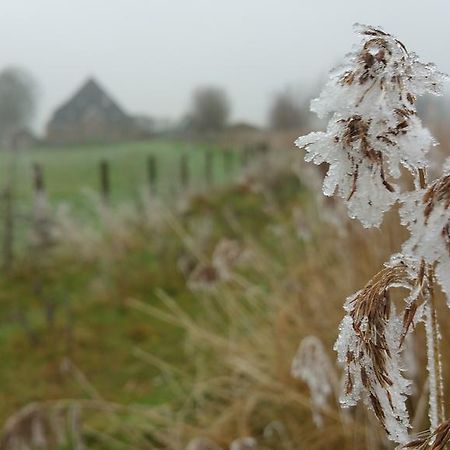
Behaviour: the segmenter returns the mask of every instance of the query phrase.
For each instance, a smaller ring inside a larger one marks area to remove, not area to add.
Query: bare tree
[[[190,121],[194,130],[204,133],[215,132],[222,130],[226,126],[230,112],[230,102],[226,93],[223,89],[215,87],[203,87],[198,89],[193,93],[192,104],[192,108],[190,114]]]
[[[14,248],[15,194],[15,187],[17,180],[17,154],[15,147],[16,138],[19,132],[29,127],[34,116],[36,103],[36,84],[33,77],[26,70],[10,67],[0,72],[0,146],[10,150],[9,166],[3,192],[3,228],[2,251],[3,267],[8,270],[12,265],[14,257]]]
[[[20,68],[11,67],[3,70],[0,74],[0,143],[4,146],[10,147],[13,143],[14,138],[17,133],[25,128],[29,127],[34,115],[36,107],[36,84],[31,74],[25,70]]]
[[[269,111],[269,123],[271,128],[275,130],[286,130],[298,128],[304,125],[306,120],[306,113],[303,104],[297,99],[295,94],[290,89],[286,89],[276,94],[273,99]]]

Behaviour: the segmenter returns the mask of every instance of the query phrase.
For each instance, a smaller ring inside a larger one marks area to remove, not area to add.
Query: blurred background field
[[[392,447],[371,414],[359,406],[346,414],[338,403],[342,373],[333,350],[346,298],[365,283],[399,247],[407,234],[393,214],[388,214],[380,230],[365,231],[358,222],[348,219],[341,202],[322,197],[321,186],[326,167],[307,167],[293,143],[298,136],[325,127],[308,109],[328,71],[351,46],[351,24],[356,21],[379,22],[444,71],[450,69],[448,54],[448,5],[443,1],[382,3],[269,1],[183,2],[80,0],[76,2],[5,0],[4,38],[0,47],[0,450],[123,450],[289,450],[352,449],[383,450]],[[448,96],[422,99],[417,110],[440,144],[432,149],[432,174],[440,173],[450,150],[450,105]],[[293,376],[291,365],[301,342],[312,342],[324,367],[320,372],[330,388],[326,404],[317,406],[308,385]],[[411,397],[415,429],[425,429],[427,388],[423,339],[408,348],[408,374],[418,386]],[[448,313],[441,298],[443,342],[450,337]],[[444,363],[449,362],[450,348],[444,346]]]
[[[137,197],[142,189],[150,189],[149,170],[149,157],[154,157],[156,166],[155,189],[161,197],[168,198],[175,196],[180,189],[175,180],[179,180],[183,154],[188,158],[189,184],[194,189],[203,189],[208,186],[205,177],[205,163],[207,152],[214,153],[213,169],[214,183],[220,185],[239,171],[242,162],[238,151],[227,149],[231,154],[230,163],[222,154],[218,155],[221,150],[217,144],[199,143],[192,143],[181,141],[154,140],[150,141],[128,142],[112,144],[83,145],[47,148],[43,147],[21,150],[13,157],[8,151],[3,151],[0,157],[1,177],[6,180],[11,170],[17,170],[15,195],[21,207],[30,206],[33,197],[32,168],[37,163],[42,167],[47,195],[52,203],[66,203],[79,212],[86,210],[89,196],[101,193],[100,163],[105,160],[110,166],[111,202],[116,205]],[[229,162],[231,171],[225,172],[225,167]]]

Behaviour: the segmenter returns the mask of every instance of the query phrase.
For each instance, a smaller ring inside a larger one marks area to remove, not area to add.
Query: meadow
[[[19,150],[13,154],[3,150],[0,155],[0,179],[7,180],[11,173],[15,173],[15,190],[19,205],[23,208],[30,204],[33,196],[32,175],[32,165],[37,163],[43,168],[47,195],[50,201],[55,204],[63,202],[68,204],[80,213],[89,207],[89,197],[99,195],[101,187],[99,166],[102,161],[108,161],[110,168],[111,204],[119,204],[137,198],[142,190],[150,188],[149,183],[148,165],[149,157],[154,157],[156,162],[156,191],[161,197],[166,199],[177,195],[184,187],[180,185],[180,167],[182,154],[188,157],[189,182],[192,189],[201,189],[209,186],[205,176],[206,152],[213,153],[213,184],[221,185],[237,171],[240,163],[239,154],[231,149],[227,149],[231,154],[231,164],[225,168],[226,163],[222,149],[216,144],[194,143],[182,141],[152,140],[116,144],[104,144],[47,148],[41,147]]]
[[[45,148],[45,147],[17,150],[13,153],[6,151],[0,152],[0,180],[4,180],[4,185],[12,179],[13,205],[13,251],[21,251],[26,242],[32,220],[35,199],[33,166],[38,165],[42,172],[46,199],[53,208],[61,208],[79,218],[98,224],[98,216],[97,211],[101,203],[113,208],[123,205],[139,204],[143,196],[148,195],[156,196],[165,203],[175,203],[182,192],[204,191],[226,185],[242,170],[245,155],[241,148],[226,147],[213,143],[198,143],[186,141],[166,140],[150,140],[145,141],[116,144],[101,144]],[[107,162],[108,178],[106,195],[101,173],[101,164]],[[5,220],[9,220],[5,208],[1,205]]]

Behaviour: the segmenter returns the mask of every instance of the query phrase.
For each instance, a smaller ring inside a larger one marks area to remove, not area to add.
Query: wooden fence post
[[[208,149],[205,153],[205,178],[207,185],[212,185],[214,180],[213,179],[214,174],[213,171],[213,159],[214,155],[212,151]]]
[[[156,159],[154,155],[150,155],[147,160],[147,175],[149,187],[152,194],[156,194],[157,190],[156,183],[157,185],[157,164]]]
[[[36,194],[44,192],[45,188],[44,176],[42,166],[38,163],[34,163],[33,166],[33,182],[34,190]]]
[[[259,143],[257,147],[258,151],[262,156],[266,156],[268,154],[269,150],[269,146],[267,142],[263,141]]]
[[[181,155],[180,162],[180,175],[181,185],[184,190],[186,190],[189,186],[189,174],[189,163],[188,154],[184,153]]]
[[[3,192],[4,212],[3,246],[2,250],[3,264],[3,268],[8,271],[11,267],[14,259],[14,201],[12,188],[11,183],[8,183]]]
[[[233,170],[233,155],[232,150],[228,149],[223,151],[223,163],[225,175],[225,179],[230,176]]]
[[[100,160],[100,185],[102,198],[105,204],[108,204],[110,200],[110,166],[108,160]]]
[[[250,154],[249,148],[248,147],[241,150],[241,163],[243,168],[246,168],[248,164],[249,160]]]

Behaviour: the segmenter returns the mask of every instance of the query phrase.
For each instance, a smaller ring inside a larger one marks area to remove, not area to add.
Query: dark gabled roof
[[[80,123],[87,114],[93,113],[101,116],[104,121],[114,123],[130,119],[124,111],[106,92],[99,84],[96,80],[90,77],[72,97],[55,111],[51,119],[51,123],[61,125],[71,123]]]

